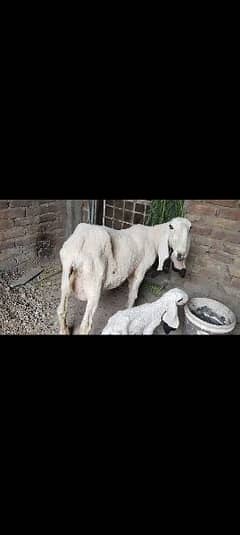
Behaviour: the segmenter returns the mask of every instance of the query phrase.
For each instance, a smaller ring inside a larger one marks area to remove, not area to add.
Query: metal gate
[[[97,200],[95,201],[89,201],[89,215],[90,213],[89,221],[92,224],[105,225],[106,223],[106,205],[107,201],[105,200]]]
[[[103,211],[105,208],[104,209],[105,204],[103,204],[107,201],[100,200],[96,200],[95,203],[95,218],[94,220],[95,224],[100,225],[104,225]]]
[[[88,214],[89,212],[88,222],[91,224],[97,224],[102,225],[103,223],[103,210],[105,201],[101,200],[89,200],[88,203]]]
[[[106,224],[106,205],[107,201],[105,200],[99,200],[95,201],[90,201],[92,202],[96,202],[95,209],[95,222],[96,224],[105,226]]]

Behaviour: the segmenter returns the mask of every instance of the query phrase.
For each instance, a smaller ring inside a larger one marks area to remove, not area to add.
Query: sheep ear
[[[179,322],[177,304],[174,302],[168,305],[165,313],[162,318],[165,323],[170,327],[174,329],[177,329],[179,326],[180,322]]]
[[[169,257],[169,253],[168,236],[168,232],[165,232],[162,236],[159,244],[158,251],[159,262],[157,270],[160,271],[164,270],[163,269],[164,263]]]

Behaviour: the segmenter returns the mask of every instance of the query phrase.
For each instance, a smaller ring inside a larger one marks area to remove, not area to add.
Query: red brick
[[[19,218],[15,219],[15,227],[22,226],[26,226],[33,225],[37,223],[39,223],[39,216],[32,216],[34,217],[29,217]]]
[[[39,224],[37,229],[38,233],[48,233],[50,231],[55,231],[59,226],[56,221],[52,222],[44,222],[40,224]]]
[[[40,211],[41,215],[45,213],[53,212],[57,210],[56,203],[47,203],[49,204],[45,204],[40,207]]]
[[[4,230],[5,231],[0,231],[0,244],[2,240],[8,240],[9,238],[13,238],[24,235],[24,228],[22,227],[17,228],[13,227],[12,228]],[[1,248],[1,244],[0,246]]]
[[[0,219],[0,231],[5,229],[12,228],[14,225],[14,221],[9,219]]]
[[[203,222],[203,218],[199,215],[194,215],[196,214],[189,212],[191,213],[186,212],[186,217],[193,223],[198,222],[202,220]]]
[[[219,245],[223,242],[215,240],[214,240],[210,237],[212,236],[207,236],[195,234],[193,234],[191,240],[192,245],[194,245],[197,247],[198,245],[209,246],[209,247],[214,246],[221,246]],[[192,246],[191,247],[192,249]]]
[[[27,207],[26,210],[26,217],[30,217],[38,215],[40,212],[40,207],[38,206],[33,206],[31,207]]]
[[[220,228],[222,228],[236,232],[236,231],[240,230],[240,224],[238,221],[229,219],[225,219],[221,217],[217,216],[216,218],[215,216],[201,215],[195,216],[195,214],[186,214],[186,217],[193,223],[193,227],[197,226],[202,227],[202,226],[207,227],[207,226],[212,228],[214,226],[215,229]]]
[[[217,213],[217,209],[214,205],[200,204],[195,203],[192,201],[188,208],[188,211],[195,214],[199,214],[215,216]]]
[[[219,209],[219,216],[224,218],[229,219],[236,221],[240,221],[240,209],[238,208],[231,208],[223,207]]]
[[[208,254],[208,253],[210,246],[208,245],[203,245],[197,244],[199,245],[192,244],[191,247],[191,255],[196,255],[196,256],[204,254]]]
[[[223,242],[222,247],[223,245],[223,250],[231,254],[235,255],[239,255],[240,258],[240,245],[235,245],[227,242]]]
[[[208,200],[208,203],[220,206],[233,207],[237,207],[239,201],[237,200]]]
[[[0,219],[11,219],[19,217],[20,218],[25,216],[25,208],[7,208],[9,209],[4,209],[0,211]]]
[[[193,225],[192,228],[192,234],[196,234],[205,236],[210,235],[211,235],[212,231],[212,227],[208,226],[202,226],[202,227],[198,225]]]
[[[25,207],[30,206],[32,205],[34,201],[32,200],[22,200],[18,199],[16,200],[10,200],[10,207]]]
[[[63,211],[66,207],[66,200],[61,200],[63,199],[54,201],[59,209],[63,209]]]
[[[226,230],[236,232],[240,231],[240,224],[238,221],[229,219],[225,219],[221,217],[219,217],[215,220],[214,221],[214,227],[217,228],[223,228]],[[212,225],[213,223],[212,219],[206,217],[205,220],[205,224],[207,224]]]
[[[26,229],[25,228],[25,232],[24,236],[27,237],[34,237],[39,236],[39,230],[40,232],[39,225],[34,225],[32,228],[32,226]]]
[[[235,243],[240,243],[240,232],[230,232],[222,230],[217,229],[213,229],[212,233],[212,237],[220,240],[224,240],[228,242]]]
[[[46,214],[40,215],[40,222],[54,221],[56,218],[56,217],[55,213],[48,213]]]

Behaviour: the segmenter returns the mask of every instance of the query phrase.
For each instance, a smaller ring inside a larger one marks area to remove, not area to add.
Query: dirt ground
[[[4,272],[0,274],[0,334],[13,335],[46,335],[58,334],[57,310],[60,300],[61,268],[59,262],[47,262],[40,266],[43,270],[37,277],[22,285],[11,288],[13,284],[17,282],[20,276],[28,274],[34,266],[29,266],[21,271],[9,273]],[[211,296],[211,291],[204,290],[192,284],[190,278],[181,279],[178,274],[172,273],[168,275],[160,273],[152,278],[149,272],[140,290],[136,305],[154,301],[160,297],[163,292],[175,287],[183,288],[193,297],[198,295]],[[97,335],[101,333],[109,318],[119,310],[126,308],[128,291],[127,283],[114,290],[105,292],[102,296],[99,307],[95,315],[91,335]],[[69,302],[68,324],[75,327],[80,324],[87,303],[79,301],[72,295]],[[183,334],[184,317],[183,310],[180,310],[180,327],[176,332],[171,332],[170,336]],[[161,325],[153,334],[157,335],[165,335]],[[240,334],[239,315],[238,324],[233,334]]]

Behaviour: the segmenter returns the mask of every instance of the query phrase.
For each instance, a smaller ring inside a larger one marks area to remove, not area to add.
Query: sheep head
[[[164,271],[168,272],[170,267],[170,258],[172,262],[174,270],[179,272],[182,277],[185,276],[186,270],[186,266],[185,262],[189,252],[191,241],[190,237],[191,223],[187,218],[177,217],[165,224],[165,228],[160,241],[158,253],[159,259],[158,271]]]

